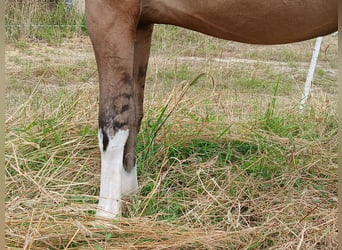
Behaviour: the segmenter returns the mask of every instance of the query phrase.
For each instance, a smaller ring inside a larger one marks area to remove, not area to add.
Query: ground
[[[248,45],[220,40],[170,26],[158,26],[155,30],[146,86],[145,113],[137,151],[140,189],[136,196],[125,199],[123,219],[111,222],[94,222],[99,182],[99,152],[97,144],[97,72],[91,44],[87,35],[64,39],[63,43],[53,44],[34,39],[7,44],[6,59],[7,76],[6,99],[6,236],[8,246],[29,249],[116,248],[237,249],[337,249],[337,235],[337,117],[335,108],[337,87],[337,36],[329,36],[324,38],[309,102],[304,113],[297,112],[315,40],[288,45],[264,46]]]

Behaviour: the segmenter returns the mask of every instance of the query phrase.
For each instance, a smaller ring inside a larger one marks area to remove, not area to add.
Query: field
[[[75,34],[54,42],[36,38],[16,39],[8,42],[6,54],[7,85],[6,90],[6,244],[11,249],[257,249],[337,249],[337,115],[336,111],[337,91],[337,36],[324,37],[310,98],[304,111],[299,113],[298,108],[311,56],[314,40],[289,45],[267,46],[255,46],[220,40],[171,26],[155,26],[145,94],[145,113],[137,149],[138,159],[139,191],[137,195],[124,198],[123,218],[112,221],[95,220],[94,216],[99,188],[100,154],[97,141],[98,80],[94,56],[89,38],[83,34]]]

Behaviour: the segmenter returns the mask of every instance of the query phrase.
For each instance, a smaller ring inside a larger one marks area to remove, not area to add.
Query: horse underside
[[[168,24],[175,25],[200,32],[223,39],[254,44],[279,44],[300,41],[328,34],[337,30],[337,0],[270,0],[266,1],[248,0],[86,0],[86,13],[88,30],[94,49],[99,75],[99,142],[101,154],[101,173],[99,203],[96,215],[100,217],[113,218],[120,214],[121,200],[121,195],[134,192],[138,188],[136,158],[135,153],[136,141],[143,115],[143,106],[144,88],[151,43],[153,24]]]
[[[271,0],[267,1],[245,0],[194,0],[190,1],[178,0],[141,0],[142,8],[140,23],[170,24],[182,27],[227,40],[231,40],[245,43],[256,44],[279,44],[295,42],[309,39],[331,33],[337,30],[337,0]]]

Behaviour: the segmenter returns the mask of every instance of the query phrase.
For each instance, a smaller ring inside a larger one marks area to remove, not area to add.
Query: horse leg
[[[112,219],[121,213],[121,187],[123,167],[123,155],[126,142],[130,132],[129,130],[133,113],[133,80],[134,44],[140,9],[140,4],[138,0],[131,1],[107,0],[98,1],[92,0],[86,1],[86,11],[88,31],[92,42],[98,67],[100,88],[99,99],[99,144],[101,152],[101,169],[99,202],[96,216]]]
[[[124,156],[124,171],[122,171],[122,179],[121,186],[122,194],[132,194],[138,189],[137,173],[136,154],[135,152],[137,136],[139,132],[141,121],[143,117],[143,106],[144,90],[148,61],[150,53],[151,38],[153,29],[153,25],[143,25],[137,27],[136,39],[134,51],[133,85],[133,104],[134,114],[128,139],[125,147]]]

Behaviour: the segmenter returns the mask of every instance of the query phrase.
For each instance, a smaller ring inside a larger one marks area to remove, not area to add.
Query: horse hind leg
[[[122,194],[127,194],[125,195],[133,194],[137,191],[138,187],[137,173],[136,146],[137,136],[139,132],[142,118],[143,118],[143,106],[144,90],[148,61],[150,53],[151,39],[153,29],[153,25],[140,25],[137,29],[135,46],[134,47],[134,56],[133,79],[133,116],[131,121],[130,132],[125,148],[124,155],[124,171],[122,171],[122,177],[121,188]]]

